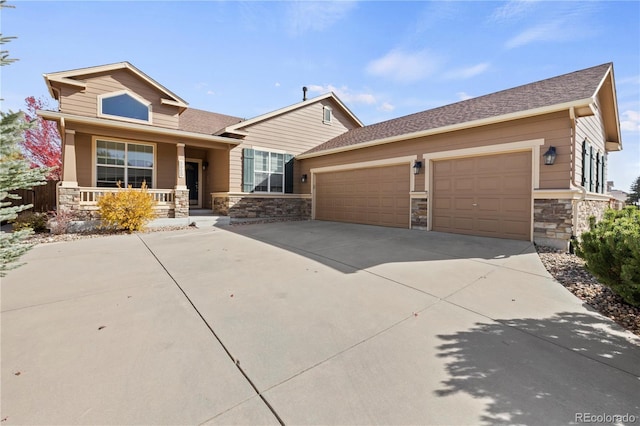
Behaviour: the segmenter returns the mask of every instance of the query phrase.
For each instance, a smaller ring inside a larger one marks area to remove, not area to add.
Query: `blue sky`
[[[640,170],[640,1],[517,1],[483,2],[468,1],[320,2],[106,1],[42,2],[13,0],[14,9],[2,9],[2,34],[19,37],[5,46],[19,62],[1,69],[2,110],[23,108],[27,95],[49,97],[41,74],[115,62],[128,61],[197,108],[248,118],[301,101],[301,86],[308,86],[312,97],[333,90],[366,125],[608,62],[614,62],[624,152],[610,154],[608,178],[619,188],[627,191]]]

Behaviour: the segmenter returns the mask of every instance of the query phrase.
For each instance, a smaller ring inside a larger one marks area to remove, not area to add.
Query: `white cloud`
[[[387,102],[383,102],[377,109],[380,111],[389,112],[393,111],[395,108],[395,106]]]
[[[472,98],[474,97],[470,95],[465,92],[458,92],[456,94],[461,101],[467,100]]]
[[[209,90],[205,93],[208,95],[215,95],[215,92],[211,90]]]
[[[535,0],[512,0],[495,9],[490,18],[493,21],[500,22],[516,20],[526,16],[531,9],[535,6],[536,2]]]
[[[621,130],[636,132],[640,132],[640,111],[627,110],[629,111],[623,111],[622,116],[623,118],[620,123],[621,127]]]
[[[567,36],[568,29],[562,25],[563,23],[559,20],[555,20],[555,21],[543,23],[529,28],[521,32],[521,33],[507,41],[505,45],[508,49],[519,47],[537,41],[559,41],[566,38]]]
[[[406,83],[420,80],[434,73],[439,67],[442,61],[441,58],[427,50],[423,50],[415,52],[408,52],[396,49],[391,51],[384,56],[369,63],[366,69],[369,73],[375,75],[392,79],[392,80]]]
[[[333,85],[329,84],[325,86],[319,85],[309,85],[307,89],[311,92],[321,93],[334,92],[343,102],[355,104],[362,104],[371,105],[376,104],[376,97],[372,94],[363,92],[359,93],[351,91],[346,85],[339,88]]]
[[[290,3],[287,12],[287,20],[290,34],[297,35],[309,31],[321,31],[331,26],[345,17],[356,5],[356,1],[296,1]]]
[[[490,64],[486,62],[472,66],[463,68],[456,69],[446,73],[444,78],[451,79],[467,79],[475,76],[480,74],[484,72],[488,69]]]
[[[275,85],[275,87],[279,87],[282,85],[278,82],[276,82]]]

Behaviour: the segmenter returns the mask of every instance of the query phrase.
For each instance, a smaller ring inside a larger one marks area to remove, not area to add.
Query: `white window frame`
[[[152,104],[129,90],[121,90],[119,91],[106,93],[97,96],[97,116],[103,118],[115,119],[129,122],[138,123],[152,124]],[[122,116],[103,113],[102,108],[103,100],[106,99],[118,96],[125,95],[125,94],[132,97],[134,99],[147,107],[148,111],[148,120],[143,120]]]
[[[283,152],[275,150],[270,150],[258,148],[254,148],[254,164],[253,169],[254,179],[254,193],[261,193],[284,194],[286,186],[285,181],[285,170],[286,164],[284,161],[285,154]],[[258,152],[265,153],[269,155],[268,165],[269,171],[257,170],[257,164],[256,157]],[[271,172],[271,155],[282,155],[282,172]],[[267,185],[267,191],[261,191],[256,189],[258,180],[256,177],[257,173],[264,173],[268,174]],[[282,174],[282,191],[271,191],[271,176],[275,174]]]
[[[97,141],[122,143],[125,144],[125,153],[124,166],[106,165],[108,167],[113,167],[124,168],[125,173],[124,174],[125,180],[122,184],[124,188],[128,187],[128,168],[145,168],[143,167],[138,167],[128,166],[127,163],[128,145],[142,145],[151,146],[153,150],[153,165],[151,169],[152,171],[152,185],[147,187],[150,189],[157,188],[157,144],[148,142],[144,142],[108,137],[98,137],[94,136],[92,139],[92,180],[94,187],[98,187],[97,176],[97,170],[98,166],[105,166],[97,162]]]
[[[323,123],[326,124],[332,124],[333,118],[333,111],[331,107],[327,106],[323,106]],[[329,117],[328,121],[327,119],[327,113]]]

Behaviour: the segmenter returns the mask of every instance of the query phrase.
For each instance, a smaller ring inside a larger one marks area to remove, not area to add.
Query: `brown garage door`
[[[315,219],[324,220],[409,228],[410,204],[409,194],[410,186],[410,165],[395,166],[359,169],[315,174]]]
[[[436,161],[434,167],[432,229],[436,231],[494,237],[529,240],[531,225],[531,152],[526,152],[504,154]]]

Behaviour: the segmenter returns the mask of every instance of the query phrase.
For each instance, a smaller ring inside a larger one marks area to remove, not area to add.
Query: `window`
[[[332,110],[330,107],[324,106],[323,109],[323,123],[328,124],[330,124],[332,121]]]
[[[116,187],[119,181],[123,187],[131,186],[137,188],[141,187],[143,181],[146,182],[147,187],[153,188],[154,154],[154,146],[146,144],[136,144],[132,143],[101,140],[96,140],[96,187]]]
[[[243,175],[243,192],[289,193],[293,193],[293,156],[288,154],[260,150],[248,149],[244,149],[243,154],[244,158],[243,162],[244,166]]]
[[[150,105],[128,93],[123,93],[104,95],[99,98],[99,115],[106,115],[148,122],[150,121]]]
[[[586,190],[590,192],[605,193],[606,169],[606,154],[598,152],[592,145],[588,143],[587,139],[584,139],[582,146],[582,185]]]

